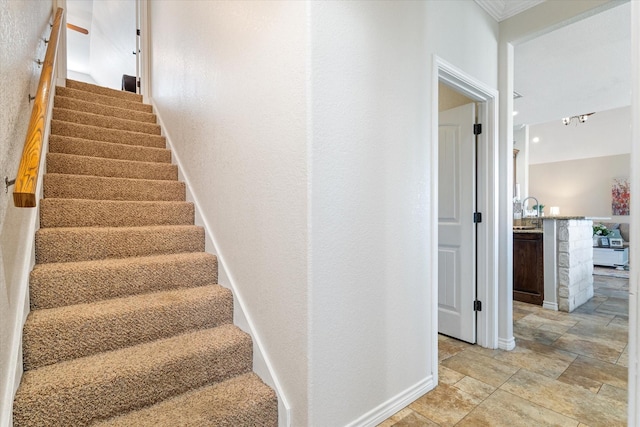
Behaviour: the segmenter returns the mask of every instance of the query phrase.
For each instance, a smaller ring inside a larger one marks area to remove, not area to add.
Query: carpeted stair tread
[[[158,148],[166,148],[166,141],[163,136],[117,129],[110,129],[102,127],[56,120],[51,120],[51,134],[92,140],[137,146],[153,147]]]
[[[252,338],[233,324],[233,296],[230,290],[218,285],[218,263],[215,255],[205,253],[205,229],[195,225],[195,204],[186,202],[186,183],[178,181],[177,167],[171,164],[171,156],[151,106],[143,104],[139,95],[69,80],[66,87],[56,87],[56,91],[39,215],[40,227],[35,233],[35,264],[29,278],[30,311],[24,326],[21,352],[25,369],[13,402],[13,426],[83,426],[101,424],[107,426],[278,426],[278,405],[276,393],[252,373]]]
[[[151,180],[123,178],[100,177],[77,175],[46,173],[43,177],[44,198],[52,198],[110,200],[155,201],[184,201],[186,196],[185,184],[179,181]]]
[[[83,304],[33,311],[28,315],[23,332],[23,353],[25,370],[33,369],[59,362],[93,355],[201,329],[211,328],[224,324],[232,323],[233,299],[229,290],[218,285],[211,285],[198,287],[165,291],[106,300],[89,304]]]
[[[156,114],[111,106],[59,95],[55,96],[54,106],[57,108],[79,111],[106,116],[154,124],[157,122]]]
[[[203,286],[216,283],[218,279],[217,259],[214,255],[202,252],[175,254],[90,261],[38,264],[34,267],[30,275],[30,302],[32,310],[59,307],[67,305],[90,303],[106,299],[123,297],[166,290]]]
[[[194,203],[163,201],[151,202],[137,201],[139,202],[104,200],[70,199],[45,198],[40,201],[40,228],[59,227],[125,227],[159,225],[192,225],[194,221]]]
[[[93,93],[134,102],[142,103],[143,99],[142,95],[131,92],[113,89],[70,79],[66,79],[66,87],[67,87]]]
[[[39,426],[43,425],[82,426],[132,410],[139,409],[199,387],[228,379],[250,371],[252,364],[251,338],[233,325],[223,325],[215,328],[202,330],[135,346],[51,365],[25,372],[14,401],[14,425],[19,426]]]
[[[274,427],[278,426],[277,399],[275,392],[261,381],[259,377],[252,373],[247,373],[216,384],[197,389],[145,408],[96,424],[96,427],[172,427],[178,425],[182,427],[200,427],[205,426],[228,427]]]
[[[59,153],[47,153],[47,171],[51,173],[98,176],[105,177],[130,178],[156,180],[170,180],[177,181],[178,177],[178,170],[176,165],[165,163],[144,162],[127,160],[111,159],[96,157]]]
[[[62,86],[56,86],[56,96],[60,95],[66,97],[82,100],[103,105],[144,112],[149,113],[153,113],[153,107],[148,104],[144,104],[136,101],[132,101],[101,95],[94,93]]]
[[[163,148],[136,146],[107,142],[98,141],[57,135],[51,135],[49,138],[49,153],[57,153],[72,154],[86,156],[125,160],[140,161],[162,163],[171,163],[171,154],[170,150]]]
[[[55,107],[53,109],[53,119],[56,120],[88,125],[111,129],[116,129],[151,134],[160,136],[161,132],[159,125],[155,124],[113,117],[106,116],[85,112]]]
[[[36,263],[69,262],[116,258],[147,256],[175,253],[204,251],[204,231],[202,227],[191,225],[176,226],[118,227],[41,228],[36,233],[35,245],[36,249]]]

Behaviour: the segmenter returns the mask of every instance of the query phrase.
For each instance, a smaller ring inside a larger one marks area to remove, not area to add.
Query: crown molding
[[[502,21],[520,13],[541,3],[546,0],[473,0],[498,22]]]

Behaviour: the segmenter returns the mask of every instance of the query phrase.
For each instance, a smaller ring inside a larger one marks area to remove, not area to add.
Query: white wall
[[[611,217],[613,222],[629,222],[629,216],[612,216],[611,194],[613,178],[630,177],[630,154],[619,155],[537,164],[530,166],[530,194],[536,197],[541,204],[545,205],[545,211],[548,216],[550,206],[559,206],[561,215],[575,216]]]
[[[515,130],[514,129],[513,138],[514,143],[513,148],[519,150],[515,164],[516,170],[515,183],[519,185],[520,189],[520,201],[527,197],[528,193],[529,173],[528,161],[529,157],[529,130],[528,126],[524,126]]]
[[[121,90],[122,74],[136,76],[136,56],[132,54],[136,49],[136,12],[134,0],[100,0],[93,2],[93,17],[90,35],[90,64],[89,73],[99,85]]]
[[[429,55],[435,53],[446,61],[474,77],[494,89],[498,85],[497,62],[498,48],[497,44],[498,34],[498,24],[485,11],[475,4],[465,1],[427,1],[425,5],[426,11],[426,19],[423,25],[425,36],[425,47]]]
[[[425,7],[423,3],[352,2],[311,2],[312,85],[311,216],[310,357],[311,363],[310,426],[345,425],[380,404],[431,376],[432,347],[430,342],[431,314],[429,272],[429,200],[427,122],[430,63],[424,42]]]
[[[0,99],[0,176],[2,188],[0,192],[0,425],[7,425],[12,408],[14,381],[20,374],[21,362],[18,351],[22,324],[27,302],[27,281],[24,264],[29,262],[30,254],[26,248],[34,237],[26,231],[35,219],[35,209],[18,209],[13,206],[12,187],[8,194],[4,194],[4,177],[15,178],[25,138],[32,105],[27,100],[28,94],[35,94],[41,69],[33,62],[37,58],[43,59],[46,48],[42,39],[49,34],[49,21],[52,11],[51,1],[31,2],[12,0],[0,2],[0,85],[2,92]]]
[[[152,95],[215,239],[226,270],[245,303],[292,408],[292,425],[342,425],[374,419],[376,411],[432,378],[434,361],[431,289],[430,254],[430,182],[432,57],[434,53],[493,88],[497,86],[497,24],[473,2],[200,2],[150,2],[151,19]]]
[[[310,2],[312,59],[311,235],[310,296],[311,426],[335,426],[368,421],[366,412],[393,400],[432,376],[433,348],[429,338],[434,329],[431,293],[430,250],[434,236],[430,236],[430,183],[431,117],[432,57],[434,53],[494,88],[497,84],[497,24],[473,2],[385,2],[351,1],[347,2]]]
[[[97,82],[88,74],[77,72],[71,70],[67,70],[67,77],[70,79],[83,82],[97,85]]]
[[[226,270],[246,304],[293,409],[292,426],[307,425],[308,352],[307,347],[307,244],[307,132],[306,85],[307,23],[305,2],[240,2],[164,1],[150,3],[152,96],[176,150],[215,239]]]
[[[586,123],[565,125],[559,120],[541,124],[530,126],[530,138],[539,137],[540,141],[536,143],[530,142],[529,171],[530,177],[529,194],[535,196],[546,206],[559,206],[563,215],[578,215],[611,217],[611,191],[612,179],[618,177],[629,177],[630,169],[631,134],[631,123],[630,106],[606,111],[601,111],[590,117]],[[629,222],[629,216],[612,218],[619,222]]]
[[[88,75],[91,71],[90,61],[91,45],[91,38],[95,35],[92,28],[93,12],[93,0],[65,0],[65,5],[60,7],[65,8],[68,23],[87,29],[90,34],[83,34],[77,31],[69,29],[65,29],[67,40],[67,64],[69,71]],[[70,73],[68,78],[73,78]]]

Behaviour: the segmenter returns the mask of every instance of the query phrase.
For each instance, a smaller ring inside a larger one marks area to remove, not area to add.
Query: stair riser
[[[277,394],[251,372],[253,358],[251,337],[233,324],[233,294],[217,284],[217,257],[206,253],[204,228],[194,225],[194,205],[185,202],[186,184],[177,181],[178,173],[150,106],[142,104],[142,96],[68,80],[66,88],[56,88],[43,185],[44,198],[40,205],[40,226],[35,235],[35,265],[30,276],[30,312],[24,326],[21,352],[25,370],[13,402],[13,425],[18,426],[85,426],[118,420],[120,426],[278,426]]]
[[[160,148],[166,148],[166,140],[163,136],[115,129],[107,129],[99,127],[56,120],[51,120],[51,134],[92,140],[137,146]]]
[[[36,232],[36,263],[67,262],[157,255],[166,254],[204,251],[204,231],[201,227],[189,226],[170,226],[172,227],[126,228],[103,228],[99,229],[65,228],[41,229]]]
[[[109,200],[154,201],[184,201],[186,196],[186,188],[183,182],[123,179],[47,173],[44,177],[44,198],[51,198]]]
[[[97,94],[80,90],[57,86],[56,89],[56,95],[82,100],[88,102],[97,103],[103,105],[149,113],[153,113],[153,109],[151,105],[139,103]]]
[[[84,91],[93,94],[97,94],[114,98],[121,99],[133,102],[141,103],[143,99],[142,95],[131,92],[113,89],[73,80],[67,78],[66,83],[66,87]]]
[[[51,135],[49,139],[49,153],[55,153],[72,154],[76,155],[125,160],[148,162],[167,163],[171,163],[171,153],[168,149],[134,146],[115,143],[103,142],[55,135]]]
[[[61,227],[123,227],[165,225],[194,225],[194,204],[185,202],[126,202],[100,201],[73,199],[43,199],[40,203],[40,228]]]
[[[99,127],[109,129],[115,129],[158,135],[162,134],[160,128],[157,124],[152,124],[117,118],[109,117],[83,112],[54,108],[53,111],[53,119],[63,121]]]
[[[37,384],[40,370],[27,371],[23,376],[22,385],[18,392],[14,401],[14,425],[23,427],[47,425],[80,427],[125,412],[141,408],[205,385],[223,381],[229,378],[251,371],[252,352],[250,339],[247,335],[242,342],[231,344],[222,348],[212,346],[183,355],[178,358],[174,355],[170,358],[165,355],[150,355],[149,363],[132,368],[107,365],[99,373],[83,381],[79,379],[70,383],[65,381],[64,387],[54,384]]]
[[[47,153],[47,172],[51,173],[81,175],[86,175],[108,177],[141,179],[160,180],[171,180],[176,181],[178,178],[178,171],[176,165],[162,163],[140,162],[99,158],[57,153]]]
[[[204,287],[137,296],[90,305],[65,307],[51,310],[39,310],[31,313],[26,321],[23,334],[23,354],[25,371],[59,362],[135,345],[188,332],[233,323],[233,299],[229,291],[217,285]]]
[[[35,267],[30,276],[30,301],[32,310],[52,308],[69,305],[91,303],[112,298],[117,298],[153,292],[201,286],[218,283],[217,259],[212,255],[204,253],[194,253],[155,257],[91,262],[56,264],[42,264]]]
[[[57,95],[54,101],[54,105],[56,108],[60,108],[104,116],[155,124],[157,120],[155,114],[105,105]]]

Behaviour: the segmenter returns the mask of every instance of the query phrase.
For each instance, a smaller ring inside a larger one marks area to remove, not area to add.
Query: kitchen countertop
[[[513,233],[515,234],[517,233],[534,234],[539,234],[543,233],[543,229],[541,228],[537,228],[533,229],[513,229]]]
[[[547,217],[542,217],[543,220],[551,219],[558,220],[591,220],[592,218],[584,216],[545,216]]]

